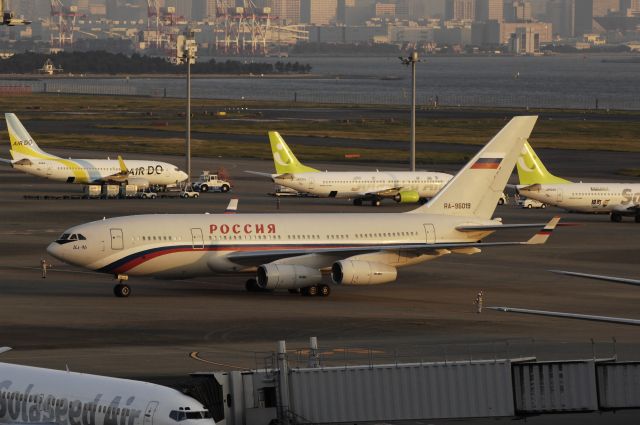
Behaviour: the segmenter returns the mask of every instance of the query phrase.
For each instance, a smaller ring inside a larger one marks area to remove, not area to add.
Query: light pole
[[[194,32],[187,29],[186,35],[179,35],[177,42],[177,61],[179,64],[186,63],[187,67],[186,97],[187,99],[186,124],[186,160],[187,186],[191,186],[191,65],[196,63],[197,45],[194,36]]]
[[[412,105],[411,112],[411,137],[410,160],[410,171],[416,171],[416,64],[421,61],[418,58],[418,54],[415,50],[408,58],[399,57],[402,63],[407,66],[411,65],[412,71],[412,94],[411,101]]]

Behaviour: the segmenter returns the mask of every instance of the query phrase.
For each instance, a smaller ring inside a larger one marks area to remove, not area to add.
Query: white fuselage
[[[108,425],[215,425],[209,413],[199,402],[171,388],[145,382],[3,363],[0,363],[0,423],[5,424]],[[191,413],[189,419],[185,413],[187,408]]]
[[[462,232],[455,230],[455,226],[463,224],[484,224],[496,222],[470,217],[461,217],[430,214],[392,213],[388,214],[315,214],[159,215],[141,215],[107,219],[76,226],[67,230],[59,240],[50,244],[47,250],[52,256],[71,264],[110,274],[145,275],[166,278],[181,278],[238,272],[254,272],[257,265],[233,261],[229,257],[238,252],[244,253],[287,250],[310,250],[328,248],[383,246],[380,251],[357,255],[358,259],[383,263],[397,267],[405,266],[436,258],[452,251],[435,249],[421,255],[393,249],[394,245],[419,244],[442,242],[475,242],[488,235],[492,231]],[[303,255],[279,260],[285,263],[289,261],[319,269],[326,269],[333,261],[325,255]]]
[[[25,156],[28,161],[23,160],[13,164],[14,168],[33,175],[63,182],[85,184],[98,184],[110,181],[109,177],[119,173],[121,169],[118,160],[84,159],[41,158]],[[171,186],[186,180],[186,174],[174,165],[165,162],[142,160],[127,160],[126,164],[129,174],[122,181],[128,180],[135,181],[144,181],[149,185]]]
[[[368,195],[380,194],[380,197],[391,197],[399,192],[417,192],[420,198],[431,198],[453,177],[449,174],[436,172],[404,172],[400,171],[380,172],[317,172],[277,174],[272,175],[275,183],[303,192],[322,197],[353,198],[364,197]],[[386,190],[389,194],[385,195]]]
[[[588,213],[605,213],[616,212],[623,213],[629,209],[640,204],[640,184],[616,183],[568,183],[564,184],[545,184],[525,186],[519,186],[518,190],[521,195],[537,200],[546,204],[553,205],[570,211]]]

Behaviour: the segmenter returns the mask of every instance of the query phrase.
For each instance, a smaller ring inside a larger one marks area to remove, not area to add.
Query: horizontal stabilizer
[[[526,244],[544,244],[548,239],[553,231],[557,226],[561,218],[560,216],[555,216],[535,235],[528,240]]]
[[[245,170],[245,174],[246,173],[262,177],[267,177],[265,178],[273,179],[273,174],[269,173],[259,172],[255,171]]]
[[[537,228],[542,227],[547,225],[549,223],[535,223],[531,224],[507,224],[485,225],[464,225],[456,226],[456,230],[464,232],[482,231],[489,230],[505,230],[510,229],[533,228]]]
[[[611,276],[600,275],[581,273],[568,271],[556,270],[548,270],[554,273],[572,276],[588,278],[590,279],[607,281],[626,284],[632,285],[636,285],[640,286],[640,280],[617,277]]]

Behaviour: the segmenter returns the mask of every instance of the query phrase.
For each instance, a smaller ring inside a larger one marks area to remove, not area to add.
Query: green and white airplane
[[[446,173],[422,171],[411,172],[403,171],[322,171],[306,166],[300,162],[278,132],[270,131],[269,136],[276,173],[271,174],[248,171],[248,173],[269,177],[277,184],[294,190],[298,192],[320,197],[341,198],[353,199],[355,205],[362,205],[363,201],[370,201],[373,206],[380,206],[382,199],[392,199],[400,203],[411,203],[424,202],[433,197],[453,176]]]
[[[640,223],[640,183],[575,183],[551,174],[527,142],[524,146],[517,164],[519,183],[516,187],[519,194],[538,201],[574,212],[587,213],[610,213],[611,221],[620,222],[623,216],[635,216],[635,221]]]
[[[340,285],[369,285],[389,283],[396,280],[398,268],[410,266],[454,253],[469,255],[479,253],[484,247],[539,244],[546,241],[560,219],[555,217],[546,224],[503,224],[501,219],[493,217],[497,202],[511,174],[523,145],[535,125],[537,117],[515,117],[457,173],[441,191],[425,205],[405,213],[259,214],[162,214],[115,217],[78,225],[67,230],[46,249],[51,256],[70,264],[115,276],[120,282],[113,290],[118,297],[128,296],[131,290],[124,282],[131,276],[146,276],[169,279],[178,279],[243,272],[253,277],[247,281],[247,290],[300,290],[305,295],[329,295],[330,287],[323,283],[323,274],[330,274],[334,283]],[[538,232],[527,241],[505,242],[481,242],[498,229],[538,227]]]

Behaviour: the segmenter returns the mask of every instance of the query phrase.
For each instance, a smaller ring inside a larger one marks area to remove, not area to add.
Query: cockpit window
[[[78,240],[86,240],[86,237],[85,236],[81,234],[77,234]]]
[[[169,417],[177,422],[180,422],[186,420],[193,420],[210,419],[212,416],[208,410],[200,411],[194,411],[174,410],[170,412]]]
[[[60,240],[65,240],[69,238],[70,234],[66,234],[66,233],[62,235],[59,239]]]
[[[76,234],[72,234],[69,238],[69,240],[77,240],[77,236]]]

